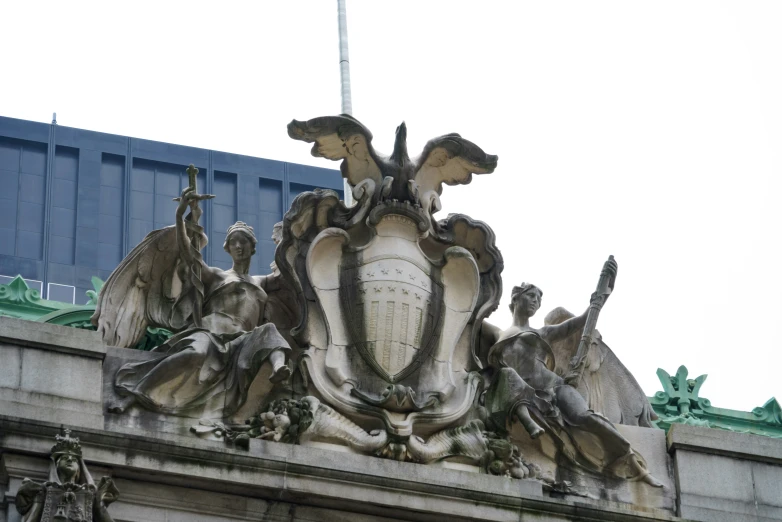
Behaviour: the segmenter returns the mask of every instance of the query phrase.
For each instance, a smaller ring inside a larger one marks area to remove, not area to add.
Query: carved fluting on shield
[[[340,299],[351,339],[351,348],[355,349],[375,371],[389,382],[395,382],[410,374],[433,349],[439,336],[439,332],[443,293],[441,284],[436,280],[437,273],[432,269],[427,270],[412,261],[396,258],[365,261],[346,266],[341,270]]]

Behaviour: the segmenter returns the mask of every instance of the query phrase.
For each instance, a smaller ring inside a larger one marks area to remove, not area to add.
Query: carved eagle
[[[381,197],[420,204],[432,190],[438,196],[442,194],[442,183],[452,185],[469,183],[473,174],[492,173],[497,165],[497,156],[487,154],[478,146],[455,133],[434,138],[427,143],[419,157],[411,159],[406,148],[407,128],[404,122],[396,129],[394,149],[390,157],[379,153],[372,147],[372,133],[361,123],[353,117],[344,115],[321,117],[305,121],[292,120],[288,125],[288,133],[291,138],[314,144],[312,150],[312,156],[342,161],[340,170],[353,188],[366,179],[371,179],[381,190]]]

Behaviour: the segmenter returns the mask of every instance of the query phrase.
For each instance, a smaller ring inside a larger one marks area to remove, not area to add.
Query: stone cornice
[[[544,497],[539,482],[522,481],[437,467],[385,460],[329,450],[252,440],[248,451],[234,449],[217,442],[163,433],[152,436],[128,429],[118,432],[74,427],[82,442],[88,465],[109,469],[115,478],[140,479],[147,481],[325,507],[349,503],[358,510],[370,514],[416,520],[450,519],[455,521],[484,520],[489,512],[492,520],[522,520],[527,512],[564,515],[584,520],[631,521],[675,521],[682,520],[658,510],[644,511],[633,510],[617,503],[592,500],[575,501]],[[0,416],[0,445],[5,452],[47,456],[51,447],[51,434],[60,429],[58,424]]]

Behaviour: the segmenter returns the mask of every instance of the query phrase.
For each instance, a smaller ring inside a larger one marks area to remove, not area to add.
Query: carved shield
[[[367,259],[346,255],[340,270],[340,302],[351,345],[376,372],[390,383],[398,382],[417,369],[437,344],[442,321],[443,305],[443,290],[436,267],[422,263],[420,259],[411,259],[400,256],[380,256]]]
[[[63,489],[57,486],[49,486],[46,490],[46,496],[43,510],[41,518],[41,522],[91,522],[93,519],[93,510],[94,492],[88,489],[71,489],[69,488]]]
[[[306,334],[313,349],[302,355],[312,386],[335,407],[366,417],[381,417],[395,433],[408,433],[415,421],[431,427],[452,423],[472,406],[480,377],[476,374],[468,375],[469,386],[459,388],[452,367],[456,353],[459,367],[467,363],[469,345],[459,343],[474,312],[480,289],[480,274],[473,256],[467,249],[442,243],[423,234],[416,221],[392,204],[394,211],[376,218],[377,223],[367,218],[365,230],[360,222],[349,232],[337,227],[326,228],[312,240],[306,255],[306,275],[317,300],[318,309],[311,308]],[[416,415],[395,415],[415,411]]]

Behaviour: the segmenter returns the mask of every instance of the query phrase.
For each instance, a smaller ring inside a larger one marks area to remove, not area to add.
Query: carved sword
[[[192,248],[195,250],[194,254],[198,260],[201,256],[201,237],[198,231],[198,225],[202,212],[199,206],[199,201],[211,199],[216,196],[207,193],[202,195],[197,193],[197,175],[200,170],[191,163],[186,171],[188,175],[189,186],[195,196],[189,202],[191,210],[189,215],[190,221],[193,226],[193,232],[190,238]],[[195,263],[190,268],[190,281],[195,290],[193,316],[193,323],[195,327],[202,327],[202,309],[204,297],[204,289],[201,277],[201,263]],[[178,197],[173,201],[179,201],[182,199]]]

